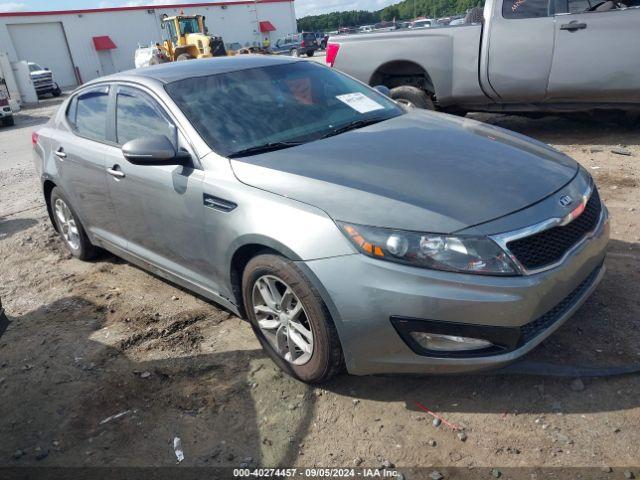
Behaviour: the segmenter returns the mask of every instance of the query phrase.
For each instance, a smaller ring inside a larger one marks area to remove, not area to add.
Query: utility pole
[[[414,13],[413,18],[416,19],[417,17],[417,0],[414,0]]]

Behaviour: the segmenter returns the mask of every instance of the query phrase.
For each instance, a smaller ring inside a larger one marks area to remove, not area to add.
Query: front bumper
[[[591,238],[569,256],[556,268],[530,276],[498,277],[459,274],[416,268],[373,259],[360,254],[305,262],[305,267],[328,305],[340,336],[348,371],[357,375],[388,373],[455,373],[498,368],[516,360],[530,351],[556,330],[583,304],[599,283],[605,272],[604,260],[609,236],[608,212],[603,208],[602,216]],[[501,351],[463,357],[426,355],[402,338],[402,331],[398,327],[398,319],[413,322],[424,320],[462,324],[476,329],[496,327],[517,332],[518,336],[509,347]]]

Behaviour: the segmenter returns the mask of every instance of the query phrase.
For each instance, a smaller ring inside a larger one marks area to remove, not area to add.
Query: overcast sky
[[[0,12],[15,11],[50,10],[57,10],[121,6],[184,3],[197,3],[198,0],[81,0],[20,0],[10,1],[0,0]],[[333,11],[356,10],[376,10],[398,2],[400,0],[295,0],[296,12],[298,17],[315,14],[326,13]]]

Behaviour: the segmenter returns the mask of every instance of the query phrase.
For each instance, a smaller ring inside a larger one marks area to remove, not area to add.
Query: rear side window
[[[162,113],[160,107],[155,104],[151,99],[147,99],[143,93],[133,89],[125,88],[121,88],[118,92],[117,98],[116,117],[116,125],[117,143],[121,145],[135,139],[156,135],[164,135],[172,141],[175,140],[175,129]]]
[[[106,140],[107,111],[109,95],[108,86],[81,94],[72,101],[67,114],[70,122],[74,129],[79,135],[93,140],[102,141]]]
[[[502,9],[503,17],[509,19],[539,18],[548,16],[548,0],[504,0]]]

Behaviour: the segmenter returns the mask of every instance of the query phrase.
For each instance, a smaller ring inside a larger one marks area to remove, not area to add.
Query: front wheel
[[[52,90],[51,94],[52,92],[53,97],[58,97],[62,95],[62,91],[60,87],[57,85],[54,86],[56,87]]]
[[[411,108],[415,108],[431,110],[435,110],[435,107],[431,98],[427,92],[419,88],[411,86],[400,86],[390,90],[390,94],[391,98],[404,105]]]
[[[286,258],[270,254],[264,254],[253,258],[247,265],[243,274],[243,299],[247,316],[257,337],[265,351],[281,369],[296,379],[309,383],[320,383],[328,380],[340,372],[344,363],[340,344],[336,330],[325,304],[316,290],[298,267]]]
[[[81,260],[89,260],[95,257],[97,250],[91,243],[83,227],[76,214],[63,194],[57,186],[52,190],[50,199],[53,216],[56,228],[70,253],[77,258]]]

